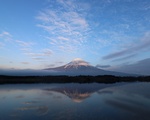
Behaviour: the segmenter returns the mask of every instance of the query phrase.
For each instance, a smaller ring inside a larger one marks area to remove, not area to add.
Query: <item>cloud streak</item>
[[[12,36],[9,32],[5,31],[4,30],[1,34],[0,32],[0,38],[5,41],[8,42],[6,41],[11,41],[12,40]]]
[[[0,34],[0,38],[4,40],[5,41],[11,41],[12,40],[12,36],[9,32],[5,31],[4,31]]]
[[[20,46],[25,47],[29,47],[35,44],[31,42],[25,42],[20,40],[16,40],[16,41]]]
[[[31,63],[28,62],[21,62],[21,64],[25,64],[26,65]]]
[[[136,54],[132,54],[121,58],[112,60],[112,62],[116,62],[120,61],[129,60],[129,59],[134,57],[138,55]]]
[[[5,31],[1,33],[0,36],[1,37],[12,37],[12,35],[8,32]]]
[[[144,50],[148,50],[150,47],[150,32],[146,32],[144,36],[141,40],[141,41],[135,44],[134,44],[131,46],[121,51],[115,52],[107,55],[102,58],[105,60],[112,59],[121,57],[132,54],[136,54]]]
[[[26,42],[19,40],[14,41],[21,47],[20,50],[22,50],[24,54],[28,56],[34,60],[44,60],[44,57],[48,57],[52,55],[53,51],[52,53],[52,50],[48,49],[43,49],[38,51],[40,52],[33,52],[35,51],[31,48],[36,44],[31,42]]]
[[[48,56],[52,55],[52,51],[49,49],[43,49],[40,53],[38,52],[39,53],[31,52],[26,52],[25,54],[30,56],[33,57],[47,56]]]
[[[99,65],[99,64],[95,66],[98,68],[108,68],[112,66],[108,65]]]

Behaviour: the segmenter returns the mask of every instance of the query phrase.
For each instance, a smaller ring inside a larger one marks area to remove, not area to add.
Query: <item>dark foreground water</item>
[[[142,82],[137,82],[135,83],[127,83],[105,84],[99,84],[95,83],[89,84],[28,84],[6,85],[0,85],[0,120],[150,120],[150,83]]]

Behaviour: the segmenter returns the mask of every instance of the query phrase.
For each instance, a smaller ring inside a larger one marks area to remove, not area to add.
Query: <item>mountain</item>
[[[59,67],[53,68],[51,68],[43,69],[47,71],[48,70],[57,72],[58,75],[68,75],[72,76],[73,74],[73,76],[82,75],[90,75],[94,76],[99,75],[107,75],[122,76],[132,76],[134,75],[119,72],[109,71],[103,70],[98,68],[91,65],[87,62],[79,58],[77,58],[73,60],[67,64]]]

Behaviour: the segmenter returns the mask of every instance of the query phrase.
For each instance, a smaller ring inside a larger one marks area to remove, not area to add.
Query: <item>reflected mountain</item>
[[[92,84],[71,84],[70,86],[70,84],[57,87],[48,89],[43,89],[47,92],[46,94],[53,92],[57,92],[67,96],[68,97],[73,101],[79,103],[90,97],[93,93],[97,92],[102,89],[109,87],[115,86],[119,84],[98,84],[94,83]]]
[[[51,91],[58,92],[63,94],[67,96],[75,102],[81,103],[79,102],[81,102],[87,98],[91,96],[90,95],[95,91],[83,91],[77,88],[77,89],[62,88],[56,88],[49,90]]]

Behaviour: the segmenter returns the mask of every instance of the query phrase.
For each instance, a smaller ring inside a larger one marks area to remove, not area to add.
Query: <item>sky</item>
[[[102,69],[126,72],[148,74],[150,75],[150,26],[150,0],[0,0],[0,69],[41,69],[60,66],[65,64],[76,58],[81,58],[92,65]]]

